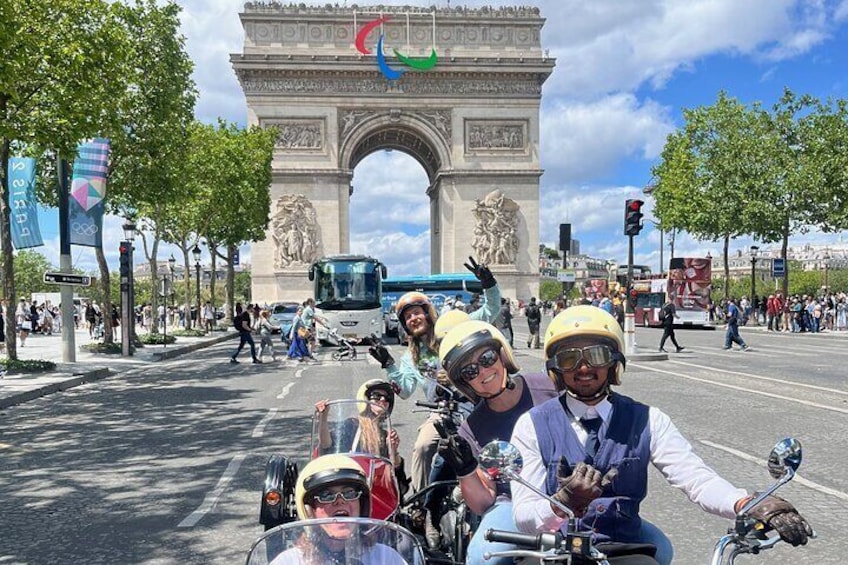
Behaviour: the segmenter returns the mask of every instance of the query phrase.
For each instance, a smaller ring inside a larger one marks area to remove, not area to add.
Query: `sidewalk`
[[[24,347],[17,347],[18,359],[47,360],[57,363],[55,371],[42,373],[6,374],[0,381],[0,410],[49,394],[105,378],[110,375],[120,373],[165,359],[169,359],[237,337],[236,331],[216,332],[199,338],[178,337],[176,343],[167,346],[149,345],[136,350],[133,357],[98,354],[78,349],[81,345],[92,343],[87,330],[79,329],[75,332],[76,363],[63,363],[61,335],[30,335]]]

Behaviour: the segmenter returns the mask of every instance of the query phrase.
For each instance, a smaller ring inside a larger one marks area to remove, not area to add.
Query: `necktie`
[[[600,429],[603,422],[600,417],[595,417],[590,419],[584,418],[580,420],[581,423],[587,433],[587,440],[585,446],[585,450],[590,457],[594,457],[599,446],[600,441],[598,435]]]

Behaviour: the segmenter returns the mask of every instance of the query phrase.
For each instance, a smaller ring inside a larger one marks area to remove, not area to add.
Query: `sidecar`
[[[380,520],[392,519],[400,504],[400,492],[392,463],[394,451],[388,439],[391,429],[390,417],[378,403],[347,399],[329,401],[325,410],[313,414],[312,438],[309,459],[329,454],[346,454],[358,462],[368,478],[372,498],[371,517]],[[260,522],[266,530],[297,520],[296,505],[294,494],[298,475],[298,467],[291,459],[282,455],[272,455],[267,462],[260,511]]]

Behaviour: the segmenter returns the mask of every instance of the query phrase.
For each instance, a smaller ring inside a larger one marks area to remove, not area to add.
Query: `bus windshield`
[[[326,260],[315,265],[315,292],[316,306],[323,310],[355,310],[375,308],[379,308],[381,291],[380,264],[373,260]]]

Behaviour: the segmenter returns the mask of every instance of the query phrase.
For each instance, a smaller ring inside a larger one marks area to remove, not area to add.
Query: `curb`
[[[0,410],[19,404],[33,400],[52,393],[66,390],[87,383],[97,381],[103,379],[112,374],[109,368],[102,367],[79,373],[75,373],[72,378],[61,380],[19,393],[8,396],[4,398],[0,398]],[[39,375],[43,377],[54,377],[61,378],[65,375],[61,373],[53,373],[46,375]]]
[[[669,357],[667,353],[657,352],[646,352],[642,353],[635,353],[627,354],[626,358],[628,362],[633,361],[641,362],[660,361],[666,361]]]
[[[188,345],[174,347],[170,349],[165,348],[161,351],[150,353],[152,361],[157,362],[177,357],[181,355],[202,349],[238,337],[238,333],[227,331],[220,336]]]

